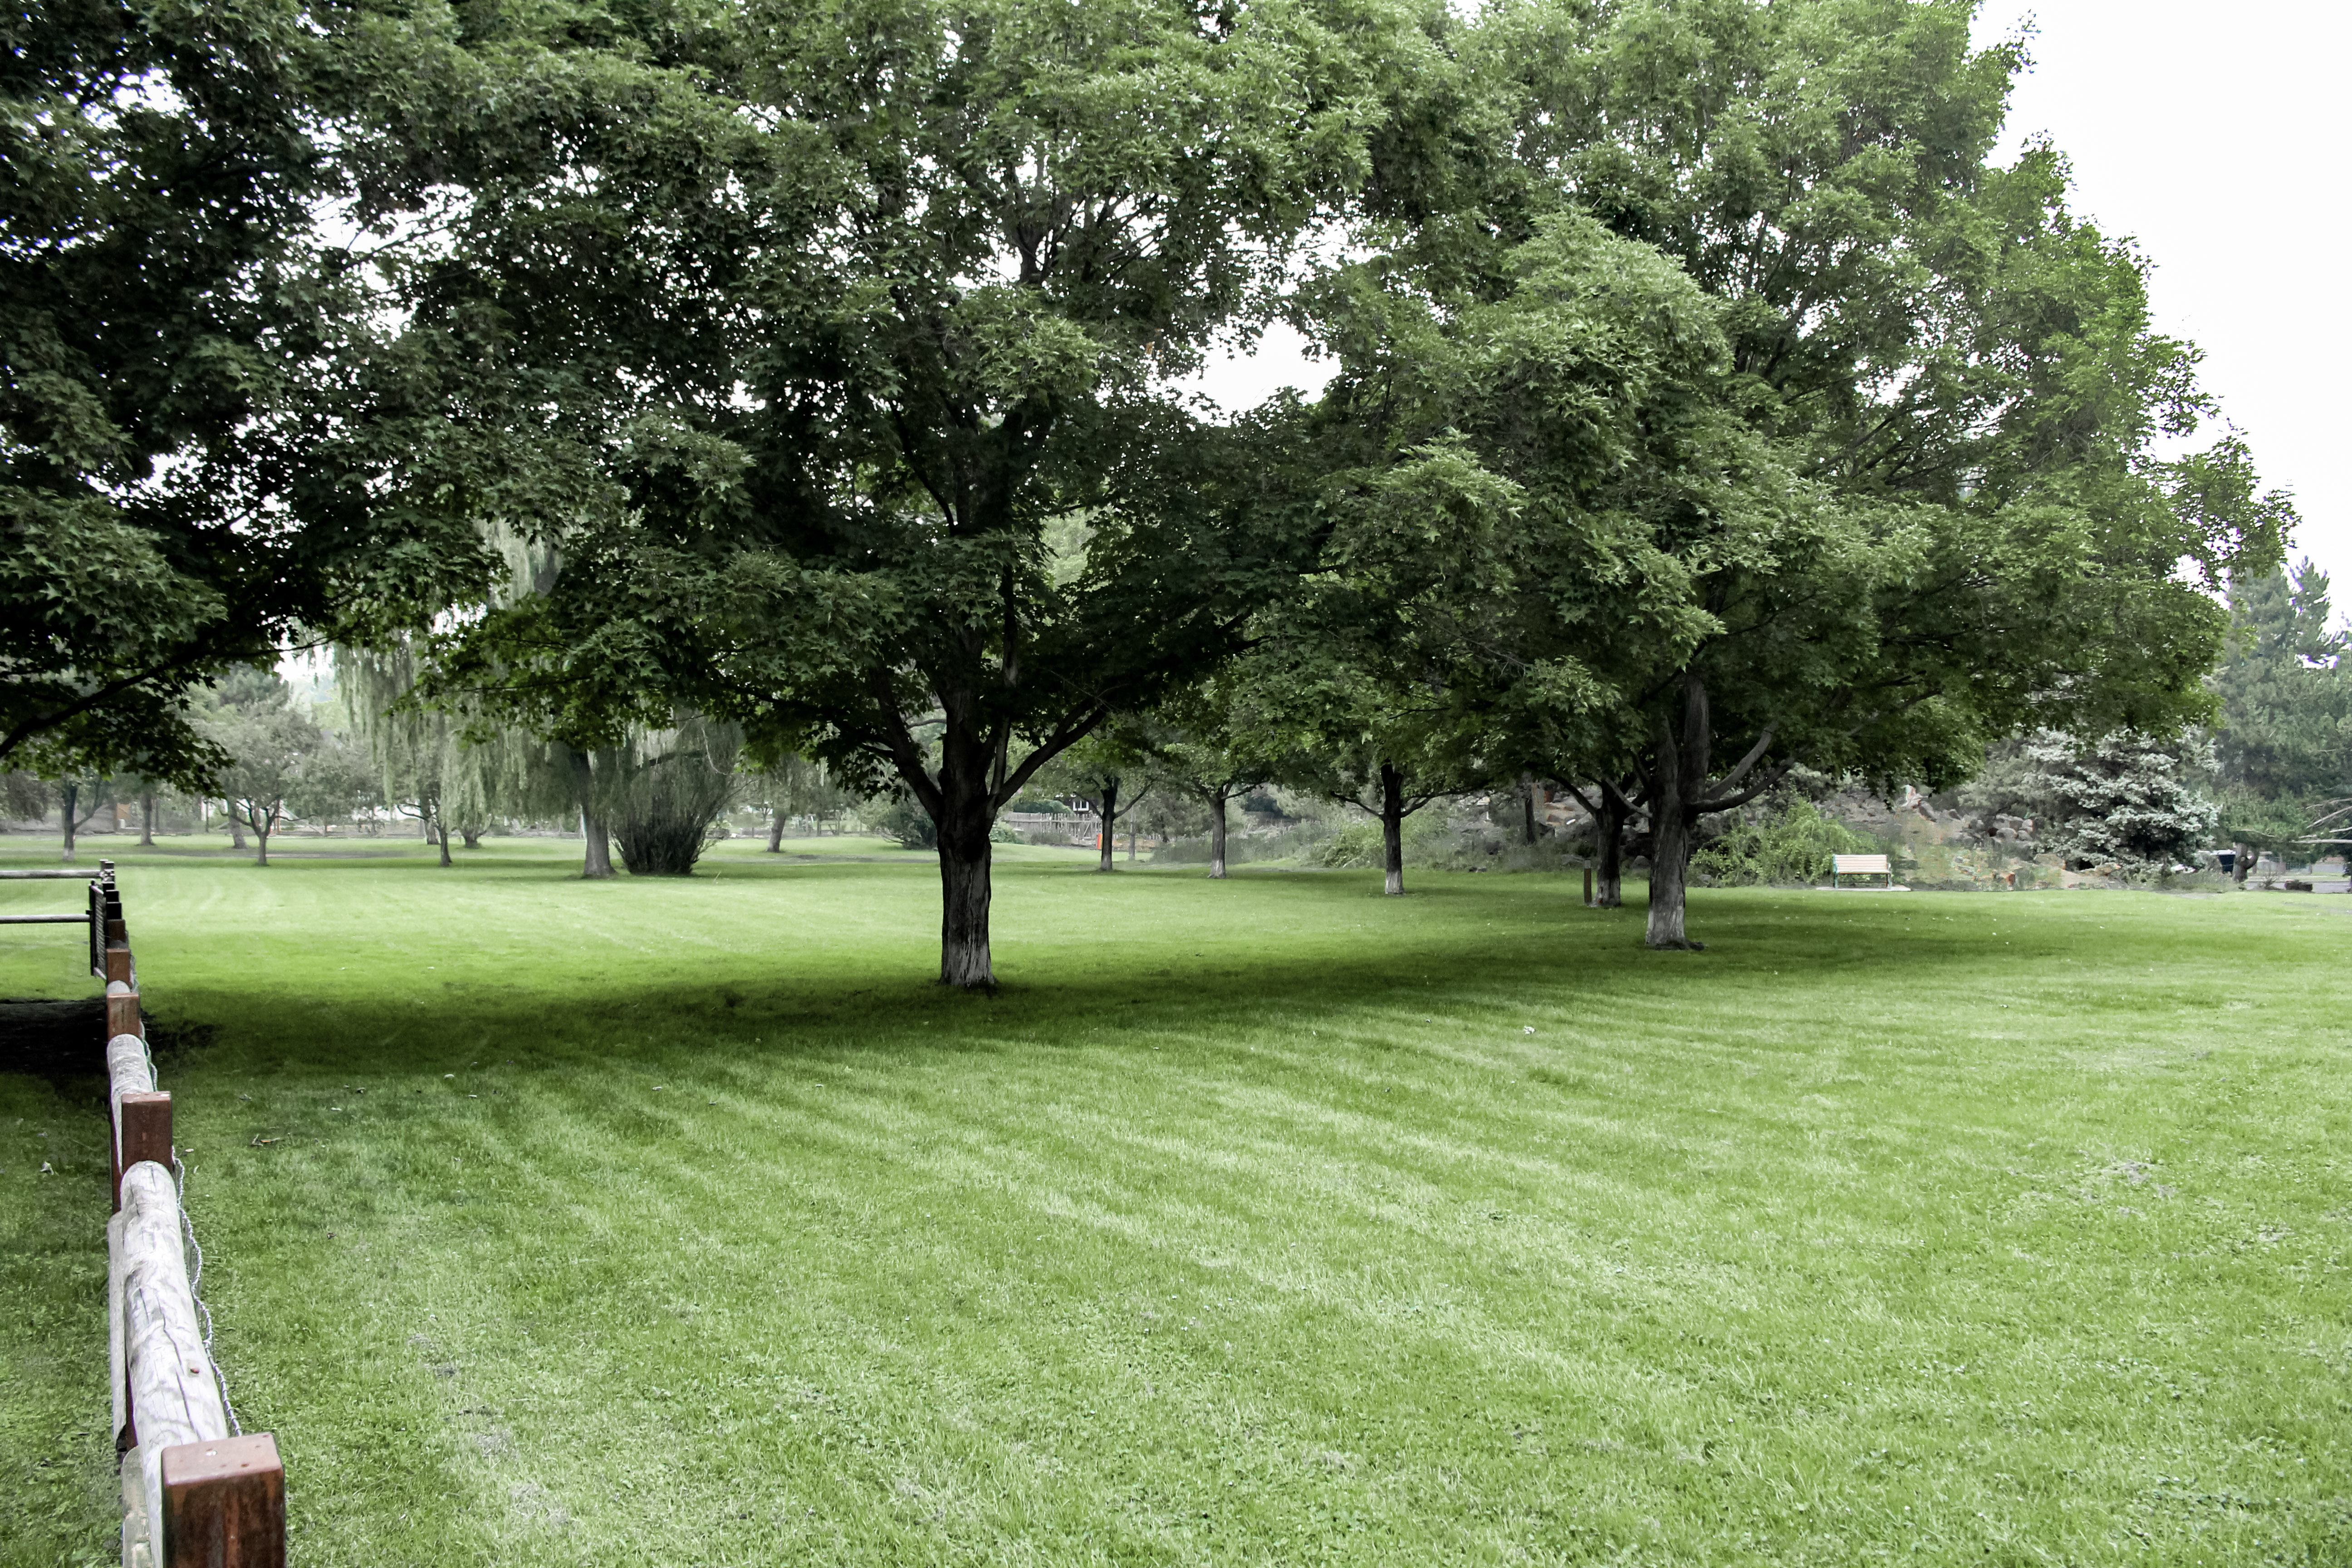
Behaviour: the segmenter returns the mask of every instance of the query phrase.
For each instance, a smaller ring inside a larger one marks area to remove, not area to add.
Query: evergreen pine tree
[[[2222,705],[2222,721],[2216,733],[2217,777],[2224,788],[2269,802],[2343,794],[2347,783],[2347,761],[2352,761],[2352,671],[2344,668],[2347,635],[2331,629],[2329,578],[2307,559],[2293,571],[2231,586],[2231,635],[2211,684]]]

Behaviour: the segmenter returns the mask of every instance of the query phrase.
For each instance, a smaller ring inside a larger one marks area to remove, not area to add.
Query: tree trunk
[[[1210,879],[1222,879],[1227,878],[1227,796],[1222,789],[1213,794],[1210,803],[1212,807]]]
[[[268,846],[270,835],[268,827],[263,826],[257,814],[255,827],[257,848],[257,866],[266,867],[269,864]]]
[[[592,761],[588,754],[566,745],[570,780],[581,817],[583,840],[583,879],[609,879],[614,875],[611,859],[609,833],[605,823],[593,810],[594,773]]]
[[[1131,822],[1128,831],[1128,847],[1127,858],[1129,864],[1133,864],[1137,857],[1137,831]]]
[[[2233,883],[2242,890],[2253,863],[2253,858],[2245,845],[2233,846],[2235,851],[2231,872]]]
[[[453,865],[449,846],[449,830],[445,821],[439,821],[436,815],[436,824],[439,853],[439,865],[446,868]]]
[[[469,850],[478,848],[481,837],[485,830],[479,827],[468,828],[460,827],[459,831],[464,847]]]
[[[1623,834],[1632,811],[1622,794],[1605,779],[1597,785],[1595,908],[1615,909],[1622,907],[1622,891]]]
[[[76,826],[79,784],[72,781],[67,781],[61,784],[61,820],[64,863],[71,863],[75,860]]]
[[[1660,714],[1654,728],[1654,763],[1648,800],[1653,842],[1646,942],[1652,949],[1697,951],[1704,946],[1688,939],[1685,927],[1687,863],[1696,815],[1690,803],[1707,784],[1711,726],[1705,687],[1696,676],[1685,675],[1681,722],[1677,727],[1671,713]]]
[[[952,845],[942,836],[940,846],[943,903],[940,983],[965,989],[992,989],[994,985],[989,927],[992,858],[990,842],[983,832],[975,846]]]
[[[225,813],[230,821],[233,850],[241,851],[247,847],[243,821],[236,814],[233,804],[224,799]]]
[[[142,832],[140,842],[142,847],[152,847],[154,843],[153,833],[156,797],[154,790],[146,790],[141,794]]]
[[[1403,892],[1402,853],[1402,826],[1404,815],[1402,773],[1392,764],[1383,761],[1379,770],[1381,796],[1381,816],[1383,844],[1384,893],[1389,896],[1401,896]]]
[[[1100,817],[1098,836],[1099,872],[1107,873],[1114,871],[1115,838],[1115,813],[1120,781],[1114,778],[1108,781],[1098,804]]]
[[[1650,807],[1653,848],[1645,941],[1652,949],[1690,950],[1699,946],[1686,937],[1686,877],[1688,837],[1685,823],[1684,795],[1678,759],[1671,746],[1664,751],[1653,779]]]
[[[781,842],[784,830],[785,819],[782,812],[773,812],[770,823],[766,852],[773,854],[781,852]]]
[[[583,876],[584,879],[610,879],[615,875],[612,862],[609,830],[603,819],[583,809],[582,818],[584,846]]]
[[[1521,788],[1523,810],[1523,842],[1529,847],[1538,842],[1538,829],[1536,794],[1537,787],[1532,778],[1524,778]]]
[[[990,939],[992,851],[990,837],[994,813],[983,748],[943,745],[938,784],[940,805],[934,815],[941,873],[942,907],[940,984],[965,989],[994,989]]]

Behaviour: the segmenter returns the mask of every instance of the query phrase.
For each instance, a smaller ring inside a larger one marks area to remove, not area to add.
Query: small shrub
[[[1808,885],[1825,881],[1832,873],[1832,857],[1840,853],[1885,853],[1886,846],[1834,818],[1824,816],[1811,803],[1801,800],[1790,803],[1780,815],[1740,823],[1697,851],[1692,858],[1692,870],[1712,884],[1727,886]]]
[[[1349,824],[1323,842],[1314,853],[1315,863],[1328,868],[1377,868],[1382,864],[1384,854],[1382,825],[1378,820],[1363,819]]]
[[[909,795],[899,793],[882,799],[867,802],[859,813],[862,825],[870,832],[896,840],[902,848],[933,850],[938,847],[937,827],[927,811]]]

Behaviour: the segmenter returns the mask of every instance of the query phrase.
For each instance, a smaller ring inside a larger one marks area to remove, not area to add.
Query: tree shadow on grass
[[[651,978],[623,969],[554,982],[521,970],[512,991],[480,976],[426,983],[401,965],[404,989],[314,998],[286,984],[235,994],[211,986],[158,994],[152,1005],[168,1026],[215,1028],[222,1058],[341,1071],[408,1070],[479,1057],[670,1061],[706,1051],[780,1058],[997,1050],[1012,1041],[1086,1050],[1113,1048],[1155,1035],[1304,1033],[1336,1017],[1373,1027],[1383,1011],[1486,1026],[1526,1016],[1570,1017],[1599,1008],[1719,1006],[1737,995],[1760,1017],[1818,1018],[1825,990],[1846,999],[1926,979],[1976,980],[1987,965],[2018,960],[1945,935],[1800,919],[1780,900],[1702,910],[1712,950],[1701,954],[1646,951],[1639,909],[1594,912],[1563,899],[1527,898],[1524,923],[1420,920],[1387,930],[1282,931],[1280,908],[1293,898],[1328,916],[1335,889],[1321,879],[1260,889],[1255,912],[1270,920],[1266,936],[1237,952],[1230,931],[1139,933],[1137,942],[1061,949],[1013,936],[999,942],[1001,988],[992,994],[947,991],[931,980],[924,950],[912,941],[881,953],[749,951],[721,979]],[[1486,888],[1438,885],[1422,894],[1421,913],[1454,907],[1494,909]],[[1368,909],[1400,908],[1370,893]]]

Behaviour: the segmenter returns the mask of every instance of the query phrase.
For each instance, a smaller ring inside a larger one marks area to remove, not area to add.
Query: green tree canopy
[[[984,0],[909,5],[855,0],[818,8],[762,4],[677,18],[599,5],[577,16],[496,4],[403,20],[400,47],[428,56],[357,140],[364,219],[387,229],[431,216],[435,240],[394,275],[419,384],[488,431],[475,448],[535,482],[472,483],[479,512],[561,549],[561,570],[542,591],[493,609],[443,650],[444,689],[466,689],[579,747],[680,700],[741,720],[759,743],[803,751],[862,790],[893,776],[937,822],[945,901],[941,979],[986,985],[989,827],[1041,763],[1103,722],[1223,657],[1246,615],[1267,596],[1287,544],[1276,514],[1243,504],[1247,435],[1198,428],[1172,384],[1220,330],[1262,317],[1299,246],[1364,184],[1377,132],[1450,16],[1444,9],[1269,3],[1224,8]]]
[[[2183,459],[2160,458],[2156,439],[2189,434],[2211,408],[2194,388],[2195,351],[2151,329],[2141,258],[2067,212],[2063,161],[2039,146],[2005,169],[1990,163],[2016,52],[1971,50],[1969,5],[1842,0],[1769,5],[1585,6],[1535,0],[1499,10],[1476,37],[1478,66],[1517,106],[1516,160],[1462,177],[1490,222],[1421,225],[1356,274],[1397,305],[1325,313],[1327,338],[1350,366],[1417,353],[1416,300],[1454,342],[1492,342],[1505,375],[1445,378],[1460,400],[1444,417],[1481,468],[1517,488],[1519,595],[1476,595],[1502,763],[1577,778],[1636,779],[1655,831],[1649,941],[1685,946],[1681,878],[1698,816],[1740,805],[1793,766],[1941,784],[1979,765],[1988,738],[2041,725],[2169,732],[2200,712],[2222,622],[2210,594],[2230,571],[2264,568],[2293,513],[2258,488],[2245,447],[2232,437]],[[1685,329],[1658,332],[1672,287],[1653,288],[1660,310],[1623,316],[1677,346],[1670,376],[1625,377],[1603,328],[1632,263],[1602,265],[1593,242],[1532,266],[1574,235],[1565,212],[1678,263]],[[1612,426],[1609,385],[1643,388],[1642,418]],[[1418,459],[1409,443],[1382,458],[1395,471]],[[1346,374],[1327,405],[1356,395]]]
[[[433,549],[410,550],[419,518],[358,487],[340,487],[310,457],[331,437],[337,367],[351,344],[354,300],[312,237],[318,210],[338,189],[338,171],[320,145],[328,44],[316,16],[284,0],[135,6],[36,3],[9,12],[0,59],[0,766],[128,773],[198,786],[224,758],[191,721],[191,696],[214,677],[299,640],[344,608],[429,603],[425,585],[475,570],[462,537],[441,531]]]

